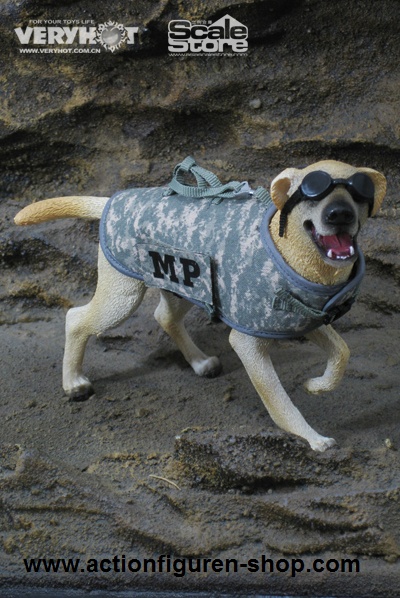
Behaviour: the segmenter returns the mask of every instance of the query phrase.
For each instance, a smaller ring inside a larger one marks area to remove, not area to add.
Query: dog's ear
[[[387,185],[386,179],[384,175],[377,171],[369,168],[359,168],[358,170],[368,175],[372,179],[374,186],[375,190],[374,197],[374,204],[371,216],[374,216],[378,212],[380,208],[386,193],[386,189]]]
[[[270,193],[273,202],[277,209],[281,210],[287,201],[289,196],[289,191],[295,179],[299,178],[299,170],[294,168],[287,168],[274,179],[271,184]]]

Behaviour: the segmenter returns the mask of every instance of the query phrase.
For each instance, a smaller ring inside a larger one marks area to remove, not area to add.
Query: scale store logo
[[[111,20],[96,26],[94,21],[88,20],[83,21],[74,19],[59,19],[55,20],[33,20],[25,29],[19,28],[14,29],[21,45],[26,47],[19,48],[21,53],[100,53],[102,48],[113,53],[124,46],[135,44],[139,27],[127,27],[120,23]]]
[[[204,21],[194,22],[182,19],[170,21],[168,29],[168,48],[171,55],[180,56],[232,56],[243,55],[248,50],[248,28],[228,14],[213,23]]]

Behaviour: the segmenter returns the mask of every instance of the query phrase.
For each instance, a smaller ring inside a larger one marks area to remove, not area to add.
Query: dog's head
[[[274,179],[271,186],[271,197],[280,214],[280,224],[279,235],[290,237],[291,230],[307,236],[309,245],[317,249],[324,262],[336,268],[349,265],[357,259],[357,236],[360,229],[369,216],[376,214],[380,207],[386,192],[386,179],[381,173],[369,168],[357,168],[342,162],[329,160],[319,162],[302,169],[288,168]]]

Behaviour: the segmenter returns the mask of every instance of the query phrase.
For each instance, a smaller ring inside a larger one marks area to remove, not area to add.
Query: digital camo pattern
[[[307,281],[295,273],[284,261],[276,249],[269,234],[268,223],[276,210],[250,195],[240,199],[193,199],[179,195],[167,195],[168,187],[131,189],[119,192],[110,199],[103,214],[100,231],[102,248],[109,262],[124,274],[144,280],[147,285],[166,288],[203,306],[212,314],[238,330],[257,336],[287,338],[299,336],[342,315],[338,305],[346,304],[342,311],[347,311],[355,297],[364,272],[362,253],[351,283],[328,287]]]

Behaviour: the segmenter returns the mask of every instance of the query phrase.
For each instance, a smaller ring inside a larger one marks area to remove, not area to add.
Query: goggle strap
[[[279,236],[282,237],[284,236],[284,232],[286,227],[287,219],[287,214],[282,211],[280,215],[279,230]]]
[[[279,232],[279,236],[283,237],[286,226],[287,220],[288,215],[299,202],[303,199],[304,195],[300,188],[298,188],[287,201],[283,207],[280,214]]]

